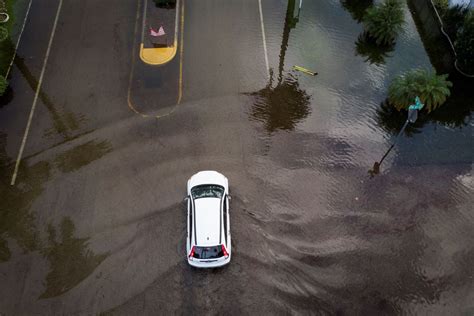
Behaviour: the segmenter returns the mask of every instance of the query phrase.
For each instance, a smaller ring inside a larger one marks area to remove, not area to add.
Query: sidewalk
[[[144,0],[144,14],[142,24],[142,41],[140,49],[140,57],[143,62],[152,65],[162,65],[172,60],[176,54],[178,42],[177,35],[179,20],[180,1],[177,0],[175,6],[170,8],[158,7],[154,0]],[[151,32],[159,32],[161,26],[165,34],[160,36],[152,36]]]

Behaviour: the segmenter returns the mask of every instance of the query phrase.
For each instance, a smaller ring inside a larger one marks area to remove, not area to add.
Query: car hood
[[[220,244],[220,239],[219,241],[220,233],[220,208],[221,200],[217,198],[201,198],[195,200],[195,211],[196,233],[197,240],[196,243],[199,246],[214,246]]]

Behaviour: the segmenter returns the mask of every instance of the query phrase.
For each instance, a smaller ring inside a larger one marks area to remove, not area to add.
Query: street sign
[[[418,96],[415,99],[415,104],[409,106],[408,113],[408,121],[411,123],[415,123],[417,119],[418,115],[418,110],[421,110],[424,106],[424,104],[422,104]]]

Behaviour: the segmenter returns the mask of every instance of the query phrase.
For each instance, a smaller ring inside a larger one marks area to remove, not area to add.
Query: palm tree
[[[404,14],[402,4],[399,0],[387,0],[381,4],[368,8],[363,20],[366,31],[375,39],[377,44],[389,44],[393,42],[399,33],[403,30],[404,18]]]
[[[399,76],[393,80],[389,88],[389,102],[399,110],[403,109],[407,109],[409,105],[413,103],[414,98],[418,96],[429,112],[437,108],[445,102],[450,93],[451,82],[447,80],[447,75],[437,75],[422,69],[415,69]]]

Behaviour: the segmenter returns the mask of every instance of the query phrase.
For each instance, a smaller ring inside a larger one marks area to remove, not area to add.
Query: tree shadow
[[[89,164],[94,161],[99,159],[103,156],[112,151],[112,147],[109,141],[101,141],[93,140],[80,145],[79,145],[56,156],[55,161],[57,167],[63,172],[71,172],[80,169],[80,168]]]
[[[40,231],[37,225],[35,213],[32,208],[33,202],[43,193],[45,183],[49,180],[54,168],[52,164],[46,161],[40,161],[31,165],[28,164],[27,158],[20,164],[19,175],[16,185],[10,185],[10,181],[14,164],[6,152],[6,134],[0,132],[0,263],[10,261],[13,252],[9,244],[9,240],[14,240],[20,249],[25,253],[40,251],[50,263],[50,271],[46,277],[46,288],[39,298],[45,298],[57,296],[70,290],[86,278],[107,257],[108,253],[95,255],[88,247],[88,238],[74,238],[75,227],[70,217],[64,217],[60,226],[60,238],[56,238],[56,229],[50,224],[47,229],[48,241],[42,241]],[[64,172],[74,171],[96,160],[112,150],[109,143],[105,141],[90,141],[76,147],[56,156],[55,162],[58,169]]]
[[[75,231],[75,225],[69,217],[65,217],[61,222],[59,229],[60,237],[57,235],[57,231],[51,223],[48,227],[48,245],[41,251],[50,262],[50,270],[46,278],[46,288],[39,298],[49,298],[58,296],[72,289],[92,273],[96,268],[108,255],[108,253],[100,254],[95,254],[89,249],[88,244],[89,238],[78,238],[74,237]]]
[[[48,111],[53,121],[53,128],[46,132],[46,136],[56,133],[62,136],[65,140],[69,140],[73,138],[72,134],[79,129],[80,125],[86,118],[82,115],[77,116],[70,111],[64,109],[60,106],[57,106],[43,89],[39,89],[38,98]],[[24,58],[17,55],[14,60],[15,65],[23,76],[33,91],[35,91],[38,85],[38,81],[25,62]]]
[[[406,121],[408,115],[408,111],[404,110],[399,111],[386,100],[382,102],[379,109],[377,109],[377,121],[380,126],[387,132],[393,135],[399,134],[400,130]],[[408,125],[407,126],[404,132],[405,136],[410,137],[421,132],[420,130],[426,122],[427,117],[428,115],[424,112],[420,112],[417,121]]]
[[[35,214],[30,210],[33,202],[43,191],[43,184],[49,179],[51,167],[48,162],[40,161],[28,167],[25,163],[20,165],[19,171],[22,175],[15,186],[10,185],[10,180],[13,170],[13,162],[9,157],[6,151],[6,134],[0,133],[0,239],[0,262],[5,262],[9,260],[11,256],[11,251],[8,244],[8,239],[15,240],[22,251],[29,252],[37,250],[40,244],[38,231],[35,222]]]
[[[377,44],[375,40],[365,31],[360,34],[355,44],[356,55],[358,55],[366,58],[364,62],[368,62],[371,64],[384,64],[387,57],[391,57],[389,54],[394,51],[395,47],[395,42],[388,44]]]
[[[373,0],[340,0],[341,4],[343,8],[351,14],[352,18],[358,22],[359,23],[361,23],[365,15],[366,10],[373,5]]]

